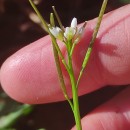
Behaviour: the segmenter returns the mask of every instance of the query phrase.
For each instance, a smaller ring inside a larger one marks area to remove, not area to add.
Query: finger
[[[103,20],[94,46],[92,55],[88,65],[80,83],[80,92],[83,93],[90,92],[99,88],[105,85],[118,85],[129,84],[130,82],[129,78],[130,72],[130,54],[129,56],[130,50],[130,23],[129,25],[130,19],[130,5],[127,6],[119,9],[115,11],[111,12],[106,15],[105,15]],[[75,72],[79,73],[78,72],[81,67],[82,60],[86,52],[86,44],[89,43],[90,39],[89,34],[91,34],[93,30],[95,22],[95,20],[94,20],[89,23],[89,30],[87,27],[87,33],[83,38],[80,44],[78,44],[76,49],[75,51],[74,58]]]
[[[49,37],[45,37],[29,45],[22,49],[6,60],[1,69],[0,74],[0,79],[4,90],[13,98],[19,101],[27,103],[43,103],[62,100],[64,99],[63,95],[60,88],[53,56],[52,48],[51,43]],[[94,50],[86,70],[80,83],[79,90],[79,95],[93,91],[107,84],[127,84],[130,82],[128,78],[130,75],[130,60],[129,62],[130,56],[130,43],[129,45],[130,26],[129,21],[130,23],[130,5],[128,5],[108,14],[104,18],[100,31],[95,44]],[[96,19],[89,22],[84,35],[79,44],[78,44],[74,53],[73,60],[74,69],[76,76],[78,75],[84,55],[85,55],[86,49],[91,38],[92,32],[94,27],[96,23]],[[68,93],[71,93],[71,88],[69,84],[69,79],[64,70],[64,75],[66,83],[68,89]],[[66,51],[62,44],[60,44],[63,54],[66,55]],[[114,18],[113,22],[110,21]]]
[[[92,112],[82,119],[82,122],[83,130],[111,130],[129,130],[130,128],[130,102],[129,104],[130,98],[130,88],[127,88],[127,89],[123,91],[112,99],[106,103],[102,105]],[[76,130],[76,128],[71,129],[74,130]]]

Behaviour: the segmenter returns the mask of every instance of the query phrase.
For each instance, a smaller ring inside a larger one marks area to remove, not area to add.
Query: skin
[[[53,56],[51,43],[50,38],[47,36],[25,47],[17,52],[6,60],[2,66],[0,72],[0,81],[2,86],[6,93],[14,99],[21,102],[26,103],[35,104],[53,102],[64,100],[59,84]],[[130,84],[130,26],[130,4],[109,13],[105,15],[90,59],[89,63],[85,71],[79,86],[79,95],[86,94],[108,85],[123,85]],[[110,100],[97,108],[82,119],[83,130],[130,130],[130,88],[128,87],[114,97]],[[73,61],[74,69],[76,76],[78,75],[81,65],[84,56],[94,28],[96,21],[96,19],[89,21],[84,34],[80,42],[75,49],[73,56]],[[69,79],[67,74],[63,66],[62,67],[68,91],[71,96],[70,88]],[[59,43],[64,56],[66,56],[66,52],[64,47],[62,43]],[[72,130],[76,130],[75,126]]]

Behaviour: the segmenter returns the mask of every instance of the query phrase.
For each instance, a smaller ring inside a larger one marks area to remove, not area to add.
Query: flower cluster
[[[53,27],[49,28],[50,31],[55,38],[62,41],[71,41],[69,40],[77,41],[78,42],[82,34],[83,34],[86,23],[81,27],[79,29],[77,26],[77,18],[73,18],[71,24],[71,26],[70,27],[66,27],[63,31],[61,28],[57,27]]]

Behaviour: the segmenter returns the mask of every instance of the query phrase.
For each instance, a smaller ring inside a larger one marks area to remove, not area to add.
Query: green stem
[[[73,105],[67,93],[67,92],[64,80],[62,72],[60,65],[60,63],[58,53],[53,43],[53,49],[55,60],[57,70],[60,83],[61,88],[64,95],[64,96],[70,105],[73,112],[73,109],[74,111]]]
[[[52,6],[52,8],[54,12],[55,15],[60,27],[62,30],[63,32],[64,30],[64,28],[61,21],[59,16],[55,8],[55,6]]]
[[[68,61],[70,72],[69,74],[72,87],[73,102],[74,112],[73,110],[76,125],[77,130],[82,130],[81,121],[80,112],[79,107],[78,92],[77,88],[76,87],[76,81],[73,68],[72,63],[72,56],[70,54],[71,46],[72,42],[70,41],[67,43],[68,45],[69,50],[67,50],[68,52]]]
[[[108,0],[104,0],[102,5],[101,10],[99,14],[98,20],[95,28],[93,33],[92,38],[89,44],[89,46],[84,59],[83,61],[82,68],[79,75],[77,82],[77,87],[78,87],[80,79],[81,79],[84,69],[85,69],[91,55],[92,50],[94,45],[95,39],[96,41],[97,34],[99,30],[103,16],[107,5]]]
[[[77,130],[82,130],[81,121],[79,107],[78,95],[78,91],[76,87],[76,82],[73,70],[72,63],[72,61],[71,58],[69,64],[70,62],[70,70],[71,74],[70,72],[70,78],[72,86],[73,101],[74,111],[74,115],[76,124]]]
[[[72,110],[73,112],[73,105],[68,95],[65,84],[64,79],[61,68],[59,59],[58,52],[53,42],[52,41],[53,49],[53,50],[55,61],[58,74],[58,79],[59,77],[60,84],[63,94],[65,98],[68,102],[69,103]],[[50,15],[50,22],[51,26],[55,27],[53,26],[55,26],[54,16],[52,12]]]
[[[62,62],[64,65],[67,71],[68,72],[69,72],[69,68],[64,58],[64,56],[63,56],[61,51],[57,43],[55,38],[52,36],[51,35],[52,41],[53,43],[58,52],[59,56],[60,57]]]
[[[33,1],[31,0],[29,0],[30,3],[34,10],[38,16],[42,23],[44,28],[45,28],[45,31],[49,32],[49,29],[47,24],[46,23],[46,22],[43,18],[41,14],[38,10]]]
[[[75,46],[76,46],[77,42],[74,42],[71,49],[70,54],[72,56]]]

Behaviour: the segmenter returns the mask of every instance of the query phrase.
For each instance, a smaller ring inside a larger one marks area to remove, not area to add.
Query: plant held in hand
[[[89,44],[88,49],[86,53],[85,57],[83,61],[82,67],[77,80],[76,79],[74,73],[72,61],[72,57],[74,49],[76,45],[80,40],[82,35],[83,35],[87,22],[84,23],[83,26],[79,27],[77,25],[77,19],[73,17],[70,27],[68,27],[64,28],[56,10],[54,6],[52,8],[54,13],[55,14],[51,13],[50,16],[50,24],[47,23],[41,15],[32,0],[29,0],[30,3],[34,9],[41,21],[45,29],[50,36],[52,41],[53,48],[56,66],[60,83],[61,88],[63,92],[64,96],[70,105],[74,116],[77,130],[82,130],[80,114],[78,96],[78,86],[84,70],[88,62],[93,48],[94,42],[96,38],[98,32],[102,19],[108,0],[104,0],[101,9],[96,26],[93,33],[92,38]],[[70,99],[67,92],[66,87],[63,76],[62,71],[60,64],[60,60],[61,60],[67,71],[70,78],[71,85],[72,91],[72,102]],[[66,61],[61,51],[57,42],[57,40],[60,40],[65,45],[67,53],[68,58],[66,59],[69,61]],[[56,18],[59,24],[59,27],[55,25],[54,15],[55,15]]]

